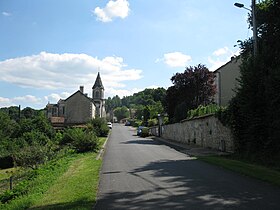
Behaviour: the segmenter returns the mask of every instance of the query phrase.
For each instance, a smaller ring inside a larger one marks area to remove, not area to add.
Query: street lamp
[[[234,7],[235,5],[236,7],[245,9],[251,12],[252,16],[253,26],[253,42],[254,56],[258,55],[257,54],[257,26],[256,22],[255,5],[255,0],[252,0],[252,2],[251,9],[245,7],[244,4],[238,3],[234,3]]]
[[[162,130],[162,126],[163,122],[162,117],[159,113],[158,115],[158,136],[161,137]]]

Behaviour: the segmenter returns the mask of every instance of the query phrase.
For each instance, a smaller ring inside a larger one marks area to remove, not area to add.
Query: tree
[[[21,112],[22,116],[26,118],[30,118],[34,117],[35,113],[35,110],[29,107],[24,108]]]
[[[127,107],[123,106],[121,107],[117,107],[114,111],[114,116],[116,116],[118,120],[120,120],[124,118],[128,118],[129,116],[129,109]]]
[[[279,0],[265,0],[257,5],[257,11],[258,49],[257,54],[254,58],[252,51],[252,39],[246,40],[240,46],[242,50],[241,55],[242,61],[240,83],[236,96],[230,103],[229,107],[230,119],[230,123],[234,134],[236,151],[242,156],[267,163],[277,162],[276,159],[280,161],[280,144],[279,140],[280,132],[280,95],[279,93],[280,85],[280,20],[279,16],[280,10],[280,5]]]
[[[213,99],[216,89],[214,82],[214,73],[209,71],[204,65],[199,64],[198,66],[193,66],[187,67],[183,73],[176,73],[171,79],[173,86],[169,87],[167,91],[165,106],[167,112],[172,121],[180,121],[183,115],[185,117],[188,110],[196,108],[200,105],[206,105],[212,103]],[[174,116],[176,111],[176,116],[180,116],[179,118]],[[182,110],[186,110],[183,113]]]

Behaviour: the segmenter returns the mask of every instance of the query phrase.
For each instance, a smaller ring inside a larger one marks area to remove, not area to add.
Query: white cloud
[[[129,90],[125,89],[118,89],[110,88],[105,90],[107,91],[105,92],[108,97],[112,97],[116,95],[117,95],[121,98],[125,96],[129,96],[134,94],[135,93],[139,92],[145,89],[146,88],[134,88]]]
[[[184,67],[188,64],[187,63],[191,61],[191,56],[183,54],[184,53],[178,52],[174,52],[170,53],[166,53],[162,59],[157,59],[156,62],[162,61],[166,64],[171,67]]]
[[[40,104],[42,101],[42,99],[36,97],[31,95],[24,95],[26,96],[15,97],[11,100],[14,102],[16,102],[21,103],[21,102],[25,103]]]
[[[50,103],[56,103],[61,99],[65,99],[67,98],[72,94],[68,92],[63,92],[60,94],[55,93],[49,94],[50,95],[44,97],[44,99]]]
[[[126,0],[115,0],[117,1],[110,0],[103,9],[99,7],[96,7],[93,12],[97,17],[97,20],[104,22],[109,22],[113,20],[113,18],[119,17],[123,19],[127,17],[129,13],[130,9],[129,8],[129,2]]]
[[[223,47],[225,48],[221,48],[213,52],[213,55],[218,56],[224,55],[228,53],[229,52],[229,48],[227,47]]]
[[[11,99],[7,98],[0,97],[0,108],[5,107],[14,106],[15,105],[12,101]]]
[[[118,87],[124,87],[123,81],[139,80],[138,79],[142,78],[142,70],[136,69],[126,69],[127,66],[121,57],[105,57],[104,59],[100,59],[84,54],[55,54],[44,52],[39,53],[41,54],[10,59],[0,62],[0,72],[1,76],[0,80],[21,86],[22,87],[27,87],[39,89],[65,90],[66,91],[71,92],[75,89],[79,88],[80,85],[84,85],[85,88],[90,87],[94,84],[97,73],[100,69],[103,84],[105,88]]]
[[[8,16],[6,17],[13,15],[11,13],[7,12],[2,12],[3,17],[4,16]]]
[[[209,69],[210,71],[214,71],[220,67],[225,64],[229,61],[230,61],[231,57],[236,56],[240,54],[240,52],[239,50],[233,51],[228,48],[228,47],[225,47],[218,49],[213,52],[212,55],[214,56],[209,56],[208,58],[208,62],[210,65]]]
[[[43,106],[44,105],[44,101],[40,98],[34,97],[36,96],[28,95],[24,95],[26,96],[21,96],[10,98],[6,98],[0,97],[0,107],[18,106],[19,104],[23,105],[22,108],[26,107],[27,106],[34,106],[39,105]]]

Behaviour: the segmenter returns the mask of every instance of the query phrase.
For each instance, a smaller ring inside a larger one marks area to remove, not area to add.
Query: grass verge
[[[99,176],[99,172],[101,161],[96,159],[95,161],[96,153],[86,153],[74,161],[72,163],[66,173],[64,173],[48,191],[44,195],[42,199],[35,203],[30,209],[92,209],[95,202]]]
[[[95,158],[97,154],[93,152],[81,154],[71,153],[60,156],[60,158],[51,161],[35,170],[27,170],[27,175],[18,186],[25,192],[20,196],[15,198],[6,203],[0,203],[0,209],[10,210],[33,209],[92,209],[93,206],[96,200],[96,195],[98,184],[100,165],[101,167],[101,160],[96,160]],[[99,143],[103,144],[106,138],[99,139]],[[6,171],[3,171],[2,179],[6,178]],[[8,195],[12,192],[7,191]]]
[[[205,156],[201,157],[198,157],[198,159],[212,164],[217,165],[222,167],[239,173],[244,175],[262,180],[270,183],[274,185],[280,186],[280,172],[275,170],[270,169],[263,166],[247,163],[237,160],[235,160],[219,156]]]

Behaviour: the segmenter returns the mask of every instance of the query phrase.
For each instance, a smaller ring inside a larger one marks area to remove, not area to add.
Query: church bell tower
[[[92,88],[92,99],[96,107],[96,117],[106,117],[105,106],[104,91],[104,87],[101,80],[100,74],[99,71],[95,82]]]

